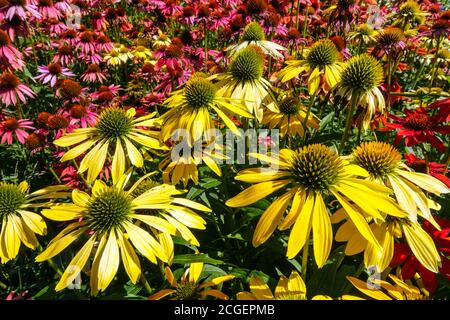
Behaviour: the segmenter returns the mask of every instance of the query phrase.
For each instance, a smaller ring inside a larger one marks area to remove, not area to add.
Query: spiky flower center
[[[412,1],[408,1],[403,4],[400,7],[399,13],[406,16],[411,16],[417,14],[421,12],[420,7],[416,2]]]
[[[103,232],[107,232],[121,227],[125,221],[129,219],[129,216],[132,212],[132,206],[131,204],[132,198],[120,190],[113,189],[111,188],[106,190],[92,198],[85,213],[86,221],[89,227],[95,231],[103,233]]]
[[[64,44],[58,47],[58,53],[61,55],[69,55],[73,52],[71,46],[67,45],[68,44]]]
[[[101,70],[98,64],[90,64],[87,69],[87,72],[90,73],[97,73],[101,72]]]
[[[381,64],[373,57],[367,54],[363,54],[350,58],[341,75],[341,80],[343,87],[350,88],[353,92],[360,93],[366,93],[377,87],[383,81],[383,70]]]
[[[73,98],[77,97],[81,94],[82,90],[82,89],[81,85],[77,82],[69,79],[66,79],[61,82],[61,88],[60,86],[62,96],[66,98]]]
[[[69,124],[69,120],[63,116],[61,115],[52,115],[48,118],[47,122],[47,126],[51,129],[55,129],[55,130],[67,128]]]
[[[390,27],[388,28],[387,28],[378,35],[376,39],[377,39],[377,45],[386,48],[388,48],[397,44],[404,39],[404,32],[399,28],[394,27]]]
[[[418,113],[414,113],[409,115],[408,115],[405,120],[405,126],[413,130],[424,130],[428,128],[429,126],[429,118],[426,114]]]
[[[48,66],[48,68],[49,72],[53,75],[58,75],[62,72],[62,68],[60,64],[58,63],[50,63]]]
[[[193,300],[197,298],[198,294],[198,287],[195,283],[187,282],[185,283],[181,283],[177,285],[175,294],[179,301],[180,300]]]
[[[14,6],[25,6],[27,4],[26,1],[27,0],[9,0],[9,3]]]
[[[243,40],[246,41],[260,41],[265,39],[265,35],[263,30],[259,23],[255,22],[250,22],[245,28],[243,36]]]
[[[264,64],[263,57],[261,50],[257,47],[253,46],[248,46],[237,53],[235,57],[232,61],[230,65],[230,71],[233,77],[238,80],[242,82],[253,81],[260,79],[262,77]]]
[[[308,190],[323,192],[328,190],[336,181],[343,169],[343,164],[340,157],[326,146],[321,144],[313,144],[301,148],[296,151],[291,161],[291,173],[293,177],[299,185]]]
[[[13,131],[19,128],[19,123],[17,119],[15,118],[9,118],[2,122],[3,128],[7,130],[8,131]]]
[[[339,53],[335,44],[331,40],[325,39],[326,40],[321,40],[313,44],[310,49],[306,57],[307,62],[309,63],[312,68],[320,67],[321,68],[325,67],[325,66],[334,64],[337,60],[339,56]]]
[[[0,31],[0,47],[3,46],[10,45],[11,42],[9,37],[7,33],[5,31],[1,30]]]
[[[370,174],[372,178],[385,180],[384,179],[398,168],[401,161],[401,155],[392,145],[382,142],[369,142],[361,145],[356,148],[353,153],[353,158],[356,164],[357,164],[366,170]]]
[[[4,72],[0,77],[0,88],[8,90],[15,89],[19,86],[20,82],[19,78],[13,74],[8,72]]]
[[[11,184],[1,182],[0,185],[0,221],[8,215],[13,214],[24,204],[26,200],[25,198],[25,194],[20,190],[18,186]]]
[[[297,99],[293,97],[287,97],[282,100],[279,104],[279,108],[280,112],[286,115],[295,115],[299,112],[300,106],[300,101]]]
[[[188,82],[185,87],[184,91],[184,95],[188,105],[191,108],[199,108],[208,106],[215,98],[216,89],[213,83],[205,78],[199,77],[195,77]]]
[[[84,117],[87,113],[87,111],[86,107],[83,106],[78,104],[75,104],[71,107],[70,112],[71,116],[75,118],[80,119]]]
[[[132,128],[132,119],[127,115],[126,111],[121,109],[115,108],[108,108],[103,110],[99,117],[99,119],[96,127],[102,138],[110,139],[114,139],[126,136],[130,132]]]

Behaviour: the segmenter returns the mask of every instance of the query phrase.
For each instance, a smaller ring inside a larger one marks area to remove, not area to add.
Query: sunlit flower
[[[213,279],[208,280],[209,278],[202,282],[201,281],[204,268],[204,264],[200,262],[196,263],[191,263],[188,269],[187,268],[178,281],[173,274],[169,267],[165,267],[165,274],[168,282],[173,289],[165,289],[161,290],[149,297],[149,300],[159,300],[169,296],[173,297],[172,300],[203,300],[209,296],[228,301],[229,297],[218,289],[211,289],[211,287],[216,287],[227,281],[230,281],[236,277],[232,275],[227,275],[211,278]]]
[[[19,51],[12,44],[9,35],[4,31],[0,29],[0,65],[5,65],[6,67],[10,67],[15,70],[22,70],[25,64],[23,60],[23,54]]]
[[[36,80],[40,80],[43,84],[49,83],[51,87],[53,87],[57,84],[58,77],[62,76],[69,77],[73,77],[76,75],[67,68],[63,67],[58,63],[52,63],[47,66],[38,66],[38,71],[39,75],[35,77]]]
[[[34,98],[35,94],[29,87],[22,83],[21,83],[19,78],[12,73],[8,72],[3,72],[0,76],[0,101],[7,106],[12,105],[16,106],[19,101],[26,104],[27,98]]]

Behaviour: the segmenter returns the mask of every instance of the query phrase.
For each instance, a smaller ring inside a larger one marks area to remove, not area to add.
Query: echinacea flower
[[[343,105],[350,104],[349,114],[353,115],[357,106],[363,108],[363,114],[358,121],[362,123],[362,127],[367,130],[374,115],[378,112],[383,113],[385,109],[385,101],[383,95],[378,87],[383,80],[383,70],[381,64],[372,56],[365,54],[352,57],[348,60],[341,74],[340,82],[336,86],[335,91],[335,95],[345,100]]]
[[[369,174],[370,179],[393,189],[395,197],[400,205],[408,214],[412,222],[417,222],[417,214],[436,225],[431,213],[430,209],[439,209],[439,206],[426,196],[424,191],[426,191],[439,196],[450,192],[449,188],[439,180],[429,175],[422,173],[414,172],[402,162],[401,155],[393,146],[383,142],[368,142],[362,144],[356,148],[350,158],[351,162],[365,169]]]
[[[54,87],[56,84],[59,76],[72,77],[76,75],[67,68],[63,67],[58,63],[51,63],[47,66],[38,66],[38,71],[39,75],[34,78],[34,79],[42,81],[43,84],[50,83],[50,87]]]
[[[350,164],[323,144],[312,144],[295,150],[281,149],[278,155],[266,156],[258,154],[250,154],[258,159],[270,164],[272,168],[251,168],[240,171],[235,180],[256,184],[246,189],[225,203],[231,207],[243,207],[258,201],[279,190],[287,190],[276,199],[265,211],[259,220],[254,233],[252,242],[255,247],[262,244],[270,237],[277,227],[282,231],[292,227],[287,246],[287,255],[289,259],[294,258],[307,243],[312,229],[314,254],[317,265],[321,268],[327,260],[331,249],[333,234],[331,223],[327,207],[323,198],[332,194],[351,216],[361,234],[376,247],[380,246],[368,224],[363,213],[383,221],[385,217],[380,213],[401,217],[408,216],[395,203],[389,196],[392,191],[388,188],[376,183],[364,179],[369,174],[359,166]],[[288,214],[282,219],[290,202],[292,206]],[[278,170],[271,169],[276,166]]]
[[[116,66],[121,65],[125,63],[132,58],[132,56],[128,49],[123,45],[116,44],[114,47],[108,54],[104,55],[103,60],[109,65]]]
[[[178,154],[177,146],[175,143],[167,155],[160,163],[159,167],[163,172],[162,176],[164,183],[176,185],[181,181],[185,187],[191,179],[195,184],[199,184],[199,175],[197,166],[204,162],[216,175],[221,176],[222,172],[218,163],[222,163],[226,158],[223,154],[223,150],[220,149],[220,145],[215,144],[211,151],[211,146],[202,145],[200,150],[197,148],[183,148],[183,154]]]
[[[275,99],[272,92],[272,86],[267,80],[263,78],[264,64],[264,55],[260,48],[254,45],[250,45],[236,53],[230,64],[226,73],[214,75],[209,78],[214,79],[220,80],[217,85],[219,88],[216,94],[222,97],[231,98],[241,100],[251,114],[255,116],[258,121],[262,121],[264,106],[275,112],[277,111]]]
[[[24,129],[34,130],[33,122],[27,119],[21,119],[17,120],[16,118],[12,117],[0,122],[0,133],[1,139],[0,143],[3,144],[3,143],[12,144],[13,142],[13,136],[15,135],[17,139],[20,143],[24,144],[28,134]]]
[[[418,24],[422,24],[425,20],[427,14],[421,10],[420,5],[416,2],[412,0],[408,0],[402,4],[396,14],[396,16],[400,25],[404,26],[408,25],[412,27]]]
[[[154,187],[137,196],[132,193],[140,181],[128,190],[124,190],[130,175],[123,175],[111,186],[107,186],[102,180],[96,180],[92,187],[90,195],[77,189],[72,191],[72,203],[53,204],[50,209],[43,210],[42,214],[49,219],[57,221],[67,221],[71,223],[51,241],[43,252],[36,257],[36,261],[40,262],[53,258],[75,241],[87,239],[82,247],[70,262],[55,289],[59,291],[67,287],[80,273],[91,258],[93,258],[90,270],[90,281],[91,295],[95,295],[108,287],[118,270],[121,261],[130,280],[135,284],[139,278],[141,273],[140,262],[135,249],[152,263],[156,264],[158,259],[164,262],[168,261],[167,255],[161,244],[152,235],[137,224],[139,222],[166,233],[174,234],[177,228],[166,220],[150,214],[146,209],[183,211],[185,206],[210,211],[205,207],[192,201],[172,197],[181,193],[172,186],[164,185]]]
[[[377,33],[375,46],[373,49],[372,54],[377,57],[380,58],[386,55],[392,58],[396,58],[406,47],[406,45],[404,41],[405,35],[403,30],[399,28],[395,27],[389,27]]]
[[[369,45],[375,42],[376,41],[376,37],[378,33],[371,25],[367,24],[362,24],[358,26],[357,26],[355,30],[348,33],[348,40],[355,40],[360,44]]]
[[[95,83],[97,82],[102,83],[106,80],[106,76],[104,72],[103,72],[98,64],[90,64],[87,69],[83,74],[81,77],[82,80],[88,82]]]
[[[239,292],[236,296],[237,300],[307,300],[305,283],[297,271],[292,271],[288,279],[283,275],[281,276],[273,294],[269,287],[263,280],[256,276],[252,276],[249,282],[250,292]],[[321,299],[320,295],[312,298],[312,300]]]
[[[70,109],[70,116],[73,118],[69,121],[71,125],[78,124],[83,128],[87,128],[89,126],[95,126],[96,123],[98,119],[98,114],[90,110],[90,108],[79,104],[74,104]]]
[[[325,39],[316,42],[308,49],[304,60],[288,60],[285,62],[287,66],[279,72],[279,76],[282,82],[286,82],[304,72],[309,73],[308,82],[308,90],[311,95],[316,93],[319,88],[322,77],[329,88],[332,88],[339,82],[344,64],[343,62],[339,61],[339,52],[335,44],[331,40]]]
[[[0,240],[0,262],[5,263],[13,259],[17,256],[22,243],[29,248],[34,249],[39,245],[35,234],[45,235],[47,230],[45,222],[41,216],[31,211],[34,208],[40,208],[51,205],[49,200],[69,195],[64,191],[68,188],[64,186],[52,186],[29,193],[29,186],[27,182],[23,181],[18,185],[4,182],[0,182],[0,221],[1,225]],[[47,200],[44,202],[37,200]]]
[[[0,75],[0,101],[7,106],[12,105],[16,106],[19,101],[26,104],[27,98],[34,98],[35,96],[34,92],[27,86],[21,82],[19,78],[12,73],[8,72],[5,72]]]
[[[145,127],[151,127],[155,125],[154,113],[149,115],[134,119],[136,111],[132,108],[125,110],[113,107],[110,107],[103,110],[100,114],[95,127],[75,129],[75,130],[54,141],[54,144],[60,147],[67,147],[77,145],[65,153],[61,160],[63,162],[73,159],[87,152],[80,164],[79,173],[87,172],[87,181],[92,182],[98,175],[102,169],[109,151],[114,150],[112,160],[112,176],[114,181],[117,181],[124,172],[128,158],[132,165],[138,167],[142,167],[144,162],[142,154],[135,145],[144,146],[151,149],[164,149],[164,146],[159,142],[158,138],[159,132],[148,129],[144,130]]]
[[[218,289],[211,289],[211,287],[216,287],[227,281],[230,281],[236,277],[232,275],[226,275],[212,278],[212,279],[201,282],[204,265],[201,261],[195,263],[191,263],[178,281],[173,274],[169,267],[165,267],[165,273],[167,280],[173,289],[164,289],[157,292],[149,297],[149,300],[159,300],[171,295],[173,300],[202,300],[209,296],[228,301],[229,297]]]
[[[373,299],[378,300],[427,300],[430,298],[418,288],[403,281],[397,277],[393,275],[389,275],[389,278],[393,281],[394,285],[388,282],[383,280],[373,280],[370,287],[367,282],[364,282],[354,277],[348,276],[347,275],[347,279],[351,282],[354,287],[367,296]],[[384,289],[385,291],[381,290]]]
[[[152,54],[151,50],[141,45],[137,46],[131,51],[131,53],[132,55],[139,60],[145,60],[153,58],[153,54]]]
[[[283,58],[283,54],[279,51],[287,51],[287,49],[280,45],[271,41],[266,40],[264,32],[262,28],[258,22],[251,22],[245,27],[244,32],[241,39],[239,44],[233,45],[227,48],[230,53],[230,57],[231,57],[242,49],[250,45],[255,45],[261,48],[264,53],[277,58]]]
[[[287,96],[283,98],[278,104],[279,112],[273,112],[269,110],[265,113],[261,124],[269,125],[267,126],[271,129],[276,128],[280,130],[280,134],[282,137],[286,135],[291,136],[304,136],[305,129],[304,126],[307,112],[305,107],[300,102],[297,98]],[[309,114],[306,126],[318,130],[319,128],[319,120],[314,114]]]
[[[185,130],[191,135],[187,137],[187,141],[190,145],[202,138],[206,133],[205,141],[209,141],[214,138],[210,130],[214,130],[215,126],[211,116],[212,114],[216,114],[233,133],[239,134],[237,127],[231,120],[229,114],[233,114],[249,118],[253,117],[247,111],[240,100],[227,98],[219,95],[217,86],[207,79],[205,75],[198,73],[192,76],[182,89],[172,92],[170,96],[165,102],[169,110],[161,116],[162,123],[161,136],[162,141],[168,141],[175,132],[180,129]]]
[[[434,273],[438,272],[441,260],[435,244],[430,236],[423,229],[418,222],[413,222],[407,218],[388,217],[382,222],[372,219],[372,223],[370,223],[370,228],[381,246],[377,247],[367,241],[357,228],[344,209],[339,209],[332,217],[332,223],[338,223],[345,219],[347,220],[339,227],[336,233],[335,240],[339,242],[346,242],[345,255],[355,255],[364,252],[364,265],[368,268],[375,268],[379,272],[383,272],[390,264],[394,256],[394,246],[395,242],[401,239],[405,239],[408,246],[423,266],[429,271]]]
[[[445,119],[442,119],[441,115],[430,115],[428,110],[422,107],[420,107],[414,110],[405,110],[404,112],[406,116],[404,118],[393,115],[389,115],[389,118],[395,122],[390,123],[386,123],[385,127],[381,130],[397,130],[396,138],[393,143],[397,144],[404,139],[405,145],[410,146],[416,145],[425,142],[429,143],[441,152],[445,152],[446,148],[442,140],[436,136],[436,132],[445,135],[450,134],[450,125],[445,124]]]
[[[6,67],[10,67],[15,70],[22,70],[25,64],[23,60],[23,54],[19,51],[12,45],[11,40],[8,34],[4,31],[0,29],[0,65],[5,65]]]

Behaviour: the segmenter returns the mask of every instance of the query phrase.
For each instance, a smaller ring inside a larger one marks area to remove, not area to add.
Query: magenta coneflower
[[[81,85],[77,82],[70,79],[63,79],[59,84],[59,86],[56,95],[63,98],[70,100],[76,99],[80,97],[83,92],[83,89]]]
[[[78,125],[82,127],[83,128],[85,128],[89,126],[93,127],[97,123],[98,115],[94,112],[90,111],[90,108],[79,104],[73,104],[70,110],[70,125]]]
[[[62,17],[62,15],[58,8],[54,5],[53,0],[38,0],[38,10],[41,15],[43,19],[49,18],[58,19]]]
[[[38,19],[42,18],[41,17],[40,13],[37,11],[37,7],[32,1],[28,0],[9,0],[9,6],[6,7],[6,13],[5,18],[9,20],[11,20],[14,16],[18,16],[21,20],[26,21],[27,19],[27,13],[28,13],[32,16]]]
[[[106,80],[106,76],[104,72],[101,69],[98,64],[90,64],[87,69],[85,73],[82,75],[81,79],[84,81],[93,83],[98,82],[102,83]]]
[[[22,119],[18,120],[13,117],[5,120],[0,123],[0,133],[1,139],[0,144],[5,144],[3,143],[12,144],[13,142],[13,136],[15,135],[18,141],[23,144],[25,143],[25,139],[28,137],[28,133],[22,129],[36,130],[32,125],[34,123],[28,119]]]
[[[8,72],[4,72],[0,77],[0,101],[7,106],[12,105],[16,106],[19,100],[24,103],[25,103],[27,99],[26,97],[33,98],[35,95],[33,91],[28,87],[20,82],[19,78],[12,73]]]
[[[73,62],[75,58],[73,54],[74,50],[74,48],[68,44],[63,44],[58,47],[58,52],[53,56],[52,61],[54,63],[59,63],[64,66],[69,64]]]
[[[102,85],[98,90],[98,91],[93,93],[90,95],[92,99],[96,100],[100,99],[101,96],[106,94],[113,98],[119,95],[120,85],[113,85],[105,86],[107,85]]]
[[[72,29],[68,29],[60,36],[62,41],[62,43],[66,43],[72,46],[76,45],[78,41],[77,36],[78,34],[76,30]]]
[[[38,66],[38,71],[39,75],[34,78],[36,80],[40,80],[43,84],[50,83],[50,87],[54,87],[56,84],[59,76],[73,77],[76,75],[67,68],[63,67],[58,63],[51,63],[47,66]]]
[[[98,33],[96,39],[95,38],[96,43],[95,46],[96,46],[97,52],[105,52],[103,53],[109,52],[114,48],[114,44],[108,36],[102,33]]]
[[[17,50],[11,43],[10,38],[7,33],[0,29],[0,65],[5,66],[4,69],[8,69],[11,68],[15,70],[22,70],[24,64],[23,57],[22,53]]]
[[[62,21],[61,23],[58,19],[52,18],[51,18],[46,21],[46,25],[50,32],[51,37],[55,37],[66,31],[68,29],[66,25]]]

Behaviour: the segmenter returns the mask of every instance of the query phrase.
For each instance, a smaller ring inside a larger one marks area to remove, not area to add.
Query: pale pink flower
[[[12,105],[16,105],[19,99],[22,103],[26,103],[27,97],[34,98],[35,94],[29,87],[21,83],[18,77],[17,77],[12,73],[8,72],[4,72],[0,77],[0,101],[7,106]]]
[[[36,80],[40,80],[43,84],[50,83],[50,87],[54,87],[56,84],[59,76],[72,77],[76,76],[68,68],[64,67],[63,67],[58,63],[51,63],[47,66],[38,66],[38,71],[39,75],[34,78]]]
[[[8,143],[6,144],[12,144],[14,135],[15,135],[18,141],[23,144],[25,143],[25,140],[29,135],[24,129],[36,130],[32,125],[34,123],[28,119],[22,119],[18,120],[13,117],[5,120],[0,123],[0,133],[1,139],[0,144]]]

